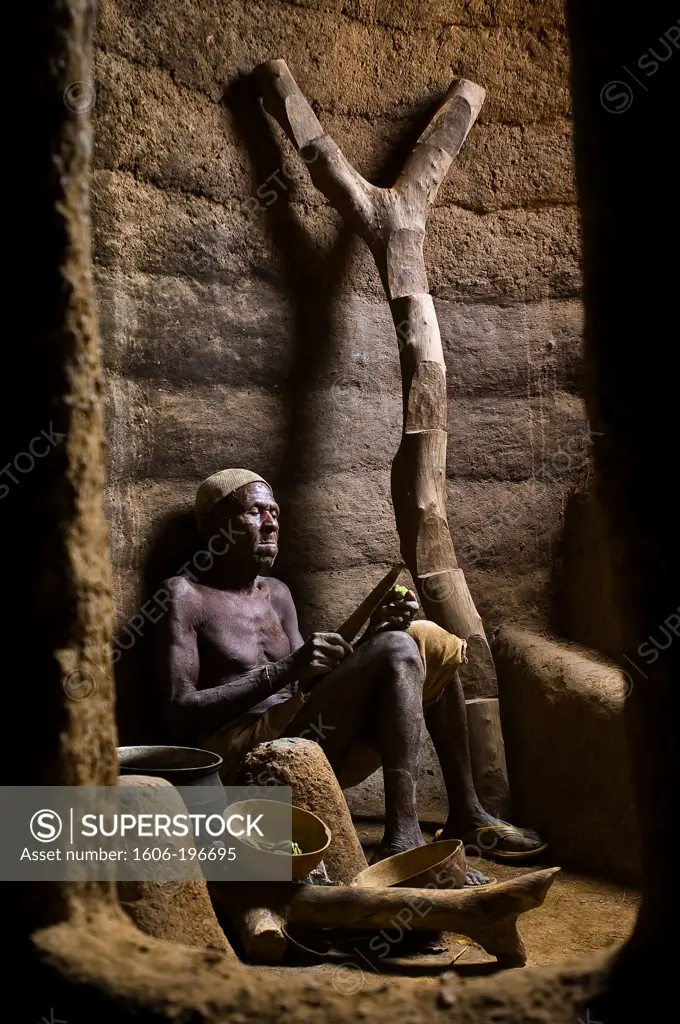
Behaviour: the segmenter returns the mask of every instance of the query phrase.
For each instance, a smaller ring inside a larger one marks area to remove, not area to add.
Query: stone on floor
[[[140,880],[117,882],[118,898],[125,913],[142,932],[153,937],[179,942],[189,946],[219,950],[236,960],[235,954],[219,924],[209,896],[206,883],[197,865],[195,870],[196,878],[179,881],[154,881],[154,870],[157,866],[155,861],[139,863]],[[153,790],[158,787],[172,787],[170,783],[160,778],[138,775],[121,775],[118,780],[119,785]],[[177,792],[177,812],[186,814],[186,807]],[[149,812],[153,812],[157,807],[150,793]],[[138,795],[134,808],[139,809],[142,797]],[[164,843],[170,847],[174,841],[169,837]]]
[[[258,745],[245,756],[240,780],[247,784],[291,786],[292,802],[297,806],[315,813],[326,823],[332,834],[332,842],[323,860],[330,879],[347,884],[368,866],[341,788],[321,747],[315,742],[302,738],[283,738]]]

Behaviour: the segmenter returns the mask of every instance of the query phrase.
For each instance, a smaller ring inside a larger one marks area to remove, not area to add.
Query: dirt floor
[[[520,929],[528,955],[527,966],[542,965],[575,957],[625,940],[632,931],[640,895],[633,889],[567,872],[557,876],[542,907],[521,916]],[[353,963],[259,968],[275,972],[304,971],[313,986],[330,984],[338,991],[348,994],[378,989],[388,983],[394,974],[419,977],[424,983],[435,982],[445,973],[461,980],[497,971],[496,961],[468,939],[448,932],[433,939],[432,945],[426,950],[384,962],[386,973],[377,973],[373,965],[359,955]],[[547,861],[519,869],[482,860],[476,867],[500,881],[537,868],[551,866]],[[358,828],[368,856],[377,838],[377,826],[363,825]]]

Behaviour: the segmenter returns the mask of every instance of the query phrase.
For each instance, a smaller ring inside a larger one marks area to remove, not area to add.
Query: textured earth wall
[[[466,76],[485,85],[488,94],[481,116],[445,181],[430,219],[425,253],[447,361],[449,398],[448,498],[453,536],[473,594],[489,629],[508,617],[529,624],[541,623],[548,605],[551,559],[569,484],[584,464],[589,437],[580,392],[579,231],[572,176],[567,44],[560,2],[472,0],[298,0],[103,0],[97,34],[93,207],[96,273],[108,391],[109,503],[119,615],[126,618],[162,569],[153,551],[157,536],[185,538],[183,514],[202,478],[225,465],[251,466],[278,485],[283,503],[282,554],[276,570],[293,586],[304,629],[336,626],[399,553],[389,494],[389,468],[400,434],[401,403],[397,348],[378,277],[365,246],[346,236],[338,217],[311,185],[303,164],[259,108],[249,73],[263,59],[284,57],[323,124],[363,174],[380,185],[390,181],[453,77]],[[182,564],[179,542],[161,571],[175,572]]]

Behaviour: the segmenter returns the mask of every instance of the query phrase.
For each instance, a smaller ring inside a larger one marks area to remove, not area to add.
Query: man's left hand
[[[408,590],[405,595],[400,596],[393,590],[385,599],[383,603],[372,616],[367,632],[368,636],[387,630],[407,630],[420,606],[413,590]]]

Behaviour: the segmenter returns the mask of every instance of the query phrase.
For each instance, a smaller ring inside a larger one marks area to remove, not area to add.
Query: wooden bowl
[[[445,840],[415,848],[385,859],[359,873],[352,882],[352,886],[367,888],[382,887],[435,888],[442,889],[465,887],[467,866],[463,843],[459,839]]]
[[[332,837],[330,829],[318,816],[307,810],[293,805],[291,809],[292,813],[292,838],[303,850],[302,854],[292,856],[292,878],[295,880],[306,876],[321,862],[325,853],[330,845]]]
[[[249,814],[254,817],[262,813],[264,817],[265,839],[275,841],[286,835],[290,823],[290,837],[302,848],[303,853],[289,856],[292,880],[297,880],[306,876],[320,863],[331,842],[331,832],[327,825],[313,813],[302,808],[277,801],[260,799],[249,799],[230,805],[225,814]],[[279,870],[283,855],[255,849],[246,843],[242,843],[248,850],[248,857],[263,875],[267,875],[269,866],[274,878]],[[236,836],[234,842],[243,842]]]

